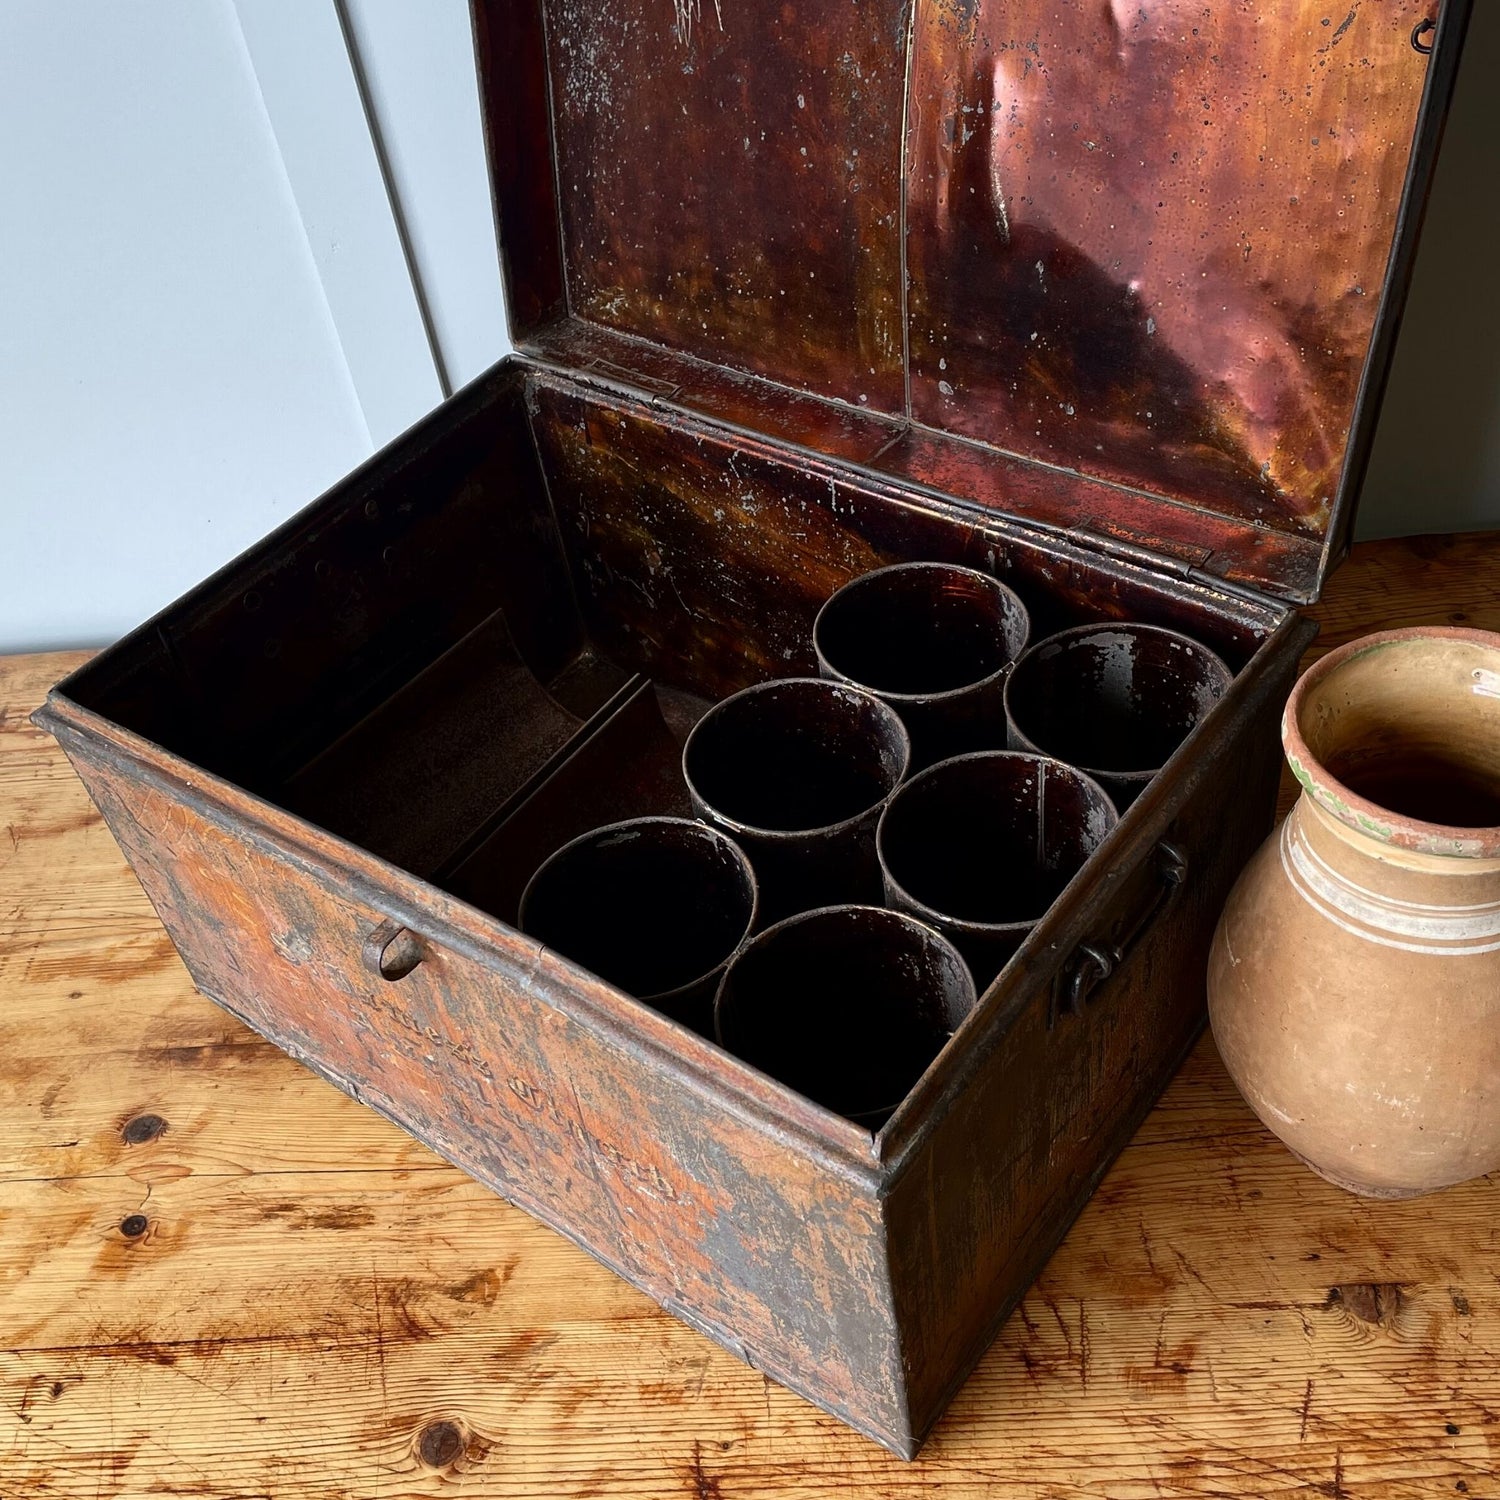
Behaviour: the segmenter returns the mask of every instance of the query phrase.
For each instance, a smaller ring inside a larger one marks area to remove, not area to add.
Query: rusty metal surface
[[[1324,562],[1323,539],[1292,531],[1270,528],[1195,507],[1143,503],[1142,494],[1069,471],[1027,461],[987,445],[954,438],[898,419],[798,395],[784,387],[574,319],[548,325],[527,340],[528,358],[605,392],[650,400],[657,408],[676,407],[685,418],[708,417],[743,446],[769,445],[812,465],[832,458],[859,466],[873,480],[939,497],[960,497],[993,515],[1015,517],[1098,544],[1136,548],[1212,577],[1303,602],[1316,596]]]
[[[89,716],[54,695],[47,718],[116,836],[201,990],[274,1042],[399,1123],[456,1164],[576,1240],[671,1311],[884,1443],[910,1450],[875,1188],[879,1175],[866,1131],[793,1104],[772,1086],[724,1090],[725,1076],[746,1071],[697,1037],[635,1004],[529,939],[227,787],[205,800],[183,785],[169,757],[119,736],[87,734]],[[384,920],[418,938],[422,960],[391,981],[364,960],[365,944]],[[758,1090],[779,1107],[756,1108]]]
[[[1030,612],[1035,638],[1090,620],[1145,618],[1196,635],[1236,667],[1245,663],[1278,617],[1278,607],[1195,583],[1006,525],[1003,519],[921,502],[898,486],[883,487],[845,469],[819,469],[798,455],[680,422],[633,399],[583,388],[576,382],[539,373],[530,389],[538,444],[587,630],[600,649],[633,670],[644,671],[701,697],[716,699],[768,677],[816,673],[811,631],[818,609],[841,585],[874,568],[913,558],[958,562],[991,572],[1014,589]]]
[[[904,4],[823,6],[815,18],[768,4],[734,5],[731,0],[543,0],[569,309],[573,315],[855,403],[893,411],[904,404],[900,175],[906,20]]]
[[[908,1099],[894,1126],[910,1131],[909,1144],[890,1142],[891,1182],[886,1208],[897,1319],[911,1376],[907,1397],[915,1431],[925,1432],[1032,1278],[1199,1032],[1208,942],[1224,897],[1274,807],[1279,765],[1275,706],[1284,699],[1311,628],[1289,620],[1206,726],[1190,766],[1152,786],[1110,842],[1114,877],[1105,888],[1054,906],[1000,984],[1006,1002],[978,1015],[926,1085],[930,1095]],[[1060,1002],[1080,951],[1124,936],[1128,958],[1072,1013]],[[1181,850],[1191,875],[1168,906],[1155,899],[1161,871],[1153,852],[1165,839]]]
[[[1114,851],[1113,877],[1052,908],[1033,942],[909,1097],[879,1141],[813,1108],[534,944],[435,889],[188,766],[56,694],[45,714],[105,815],[202,990],[287,1050],[575,1240],[693,1325],[896,1451],[909,1456],[1153,1097],[1202,1019],[1194,955],[1205,943],[1233,862],[1222,855],[1260,836],[1267,811],[1243,787],[1275,784],[1274,701],[1292,671],[1306,630],[1287,620],[1238,680],[1190,768],[1151,789],[1131,840]],[[1100,993],[1081,1026],[1057,1013],[1052,995],[1076,950],[1141,904],[1134,886],[1155,877],[1148,851],[1168,824],[1210,869],[1193,904],[1179,906]]]

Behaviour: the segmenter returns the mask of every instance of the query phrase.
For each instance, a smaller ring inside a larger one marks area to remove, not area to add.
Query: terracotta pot
[[[1287,703],[1282,732],[1287,758],[1303,790],[1296,807],[1244,870],[1219,923],[1209,960],[1209,1005],[1214,1034],[1228,1070],[1257,1115],[1306,1163],[1333,1183],[1368,1196],[1404,1198],[1500,1168],[1500,634],[1432,627],[1375,634],[1331,652],[1304,675]]]

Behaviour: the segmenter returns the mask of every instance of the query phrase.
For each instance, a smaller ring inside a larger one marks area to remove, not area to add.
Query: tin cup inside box
[[[911,743],[898,714],[878,698],[858,688],[817,678],[786,678],[755,685],[716,704],[696,725],[683,746],[683,774],[699,817],[739,842],[751,859],[760,888],[762,922],[768,925],[797,912],[828,905],[881,901],[881,884],[874,844],[875,827],[884,805],[909,768]]]
[[[934,926],[963,954],[981,991],[986,987],[1116,824],[1119,818],[1109,797],[1093,779],[1052,758],[1013,752],[982,752],[954,758],[918,774],[899,789],[882,815],[876,838],[888,904]]]
[[[824,603],[814,622],[813,642],[822,675],[872,691],[897,709],[911,736],[913,771],[967,751],[1002,747],[1005,742],[1003,684],[1012,664],[1025,648],[1030,634],[1030,617],[1020,598],[1002,582],[975,569],[950,563],[926,561],[891,565],[854,578]]]
[[[715,1002],[715,1026],[721,1046],[802,1094],[874,1131],[881,1127],[977,1002],[974,982],[959,952],[933,928],[904,913],[856,904],[804,912],[772,926],[750,942],[728,967]]]
[[[1052,756],[1083,770],[1107,790],[1121,812],[1128,808],[1228,689],[1234,675],[1221,658],[1202,643],[1177,631],[1141,622],[1081,626],[1059,632],[1035,644],[1019,659],[1003,687],[1010,745],[1015,749]]]
[[[649,817],[604,826],[570,841],[546,860],[527,883],[520,902],[519,929],[646,1003],[706,1036],[712,1033],[712,1003],[725,967],[755,927],[758,889],[748,858],[733,841],[705,824],[679,818]]]

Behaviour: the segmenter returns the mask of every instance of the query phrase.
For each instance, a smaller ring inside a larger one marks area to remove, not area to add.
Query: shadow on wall
[[[1500,195],[1495,192],[1497,147],[1500,143],[1500,94],[1493,85],[1500,72],[1500,6],[1481,0],[1474,7],[1450,116],[1440,154],[1412,284],[1358,515],[1357,536],[1365,538],[1500,527],[1500,283],[1494,268],[1500,237]]]

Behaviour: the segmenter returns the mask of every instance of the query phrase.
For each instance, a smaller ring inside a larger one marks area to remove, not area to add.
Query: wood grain
[[[587,1258],[277,1052],[197,996],[111,839],[56,749],[24,717],[76,654],[0,661],[0,1497],[195,1495],[251,1497],[500,1496],[781,1497],[1318,1495],[1342,1497],[1500,1493],[1500,1200],[1490,1179],[1410,1204],[1372,1204],[1340,1194],[1292,1160],[1241,1103],[1205,1038],[914,1463],[906,1466],[724,1354]],[[1384,624],[1455,620],[1500,629],[1500,545],[1491,537],[1369,544],[1336,577],[1322,606],[1322,649]]]

